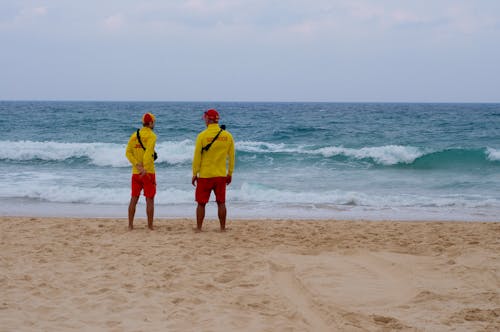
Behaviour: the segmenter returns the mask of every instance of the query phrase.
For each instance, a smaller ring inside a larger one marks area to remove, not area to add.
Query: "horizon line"
[[[313,101],[303,100],[305,101],[297,100],[293,101],[281,100],[262,100],[258,101],[246,100],[149,100],[131,99],[129,100],[125,99],[121,100],[111,99],[34,99],[0,99],[0,102],[104,102],[114,102],[118,103],[122,102],[137,103],[317,103],[360,104],[441,104],[499,104],[500,101]]]

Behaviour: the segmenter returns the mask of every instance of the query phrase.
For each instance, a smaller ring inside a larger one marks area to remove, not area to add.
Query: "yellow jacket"
[[[139,170],[136,168],[136,164],[142,163],[147,173],[155,173],[154,160],[153,155],[157,137],[153,130],[148,127],[142,127],[139,132],[140,134],[141,140],[146,150],[143,149],[138,140],[136,132],[131,135],[127,145],[126,152],[126,156],[132,165],[132,174],[140,174]]]
[[[232,136],[228,131],[223,130],[217,139],[212,145],[208,151],[202,151],[202,148],[208,145],[219,132],[221,130],[218,124],[209,124],[208,127],[197,136],[192,165],[193,176],[197,176],[201,178],[224,177],[233,173],[235,161],[235,154],[234,141]]]

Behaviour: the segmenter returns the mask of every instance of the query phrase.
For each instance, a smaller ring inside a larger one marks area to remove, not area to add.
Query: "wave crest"
[[[326,158],[336,158],[341,157],[359,161],[367,161],[376,165],[387,166],[393,166],[400,165],[406,167],[425,168],[458,167],[470,165],[486,165],[500,161],[500,151],[492,148],[451,148],[439,150],[432,150],[428,148],[422,148],[410,146],[396,145],[389,145],[372,147],[352,148],[346,148],[342,146],[331,146],[316,148],[304,145],[294,146],[283,144],[277,144],[262,142],[242,142],[237,145],[238,150],[245,153],[260,154],[289,154],[319,156]]]
[[[500,159],[500,151],[492,148],[477,149],[455,148],[433,151],[429,149],[410,146],[396,145],[389,145],[372,147],[350,148],[339,146],[316,147],[308,145],[294,145],[282,143],[274,143],[254,141],[242,141],[236,143],[237,154],[247,154],[269,156],[281,155],[298,156],[315,156],[329,159],[344,158],[360,161],[366,161],[375,165],[388,166],[400,165],[406,167],[426,168],[447,167],[460,167],[461,165],[497,163]],[[9,146],[9,149],[0,150],[0,160],[28,161],[33,160],[51,161],[60,162],[68,160],[82,158],[87,159],[90,164],[103,167],[129,167],[129,163],[125,156],[125,144],[107,143],[69,143],[48,141],[44,142],[24,141],[0,141],[3,146]],[[187,139],[182,141],[167,141],[157,143],[156,147],[159,157],[157,163],[164,163],[172,165],[189,164],[193,158],[194,141]],[[248,159],[240,159],[240,162],[245,163]]]
[[[317,155],[327,158],[342,156],[359,160],[366,159],[372,159],[375,163],[383,165],[393,165],[401,163],[411,163],[424,154],[422,150],[418,148],[410,146],[390,145],[375,147],[365,147],[357,149],[351,148],[347,148],[340,146],[332,146],[317,148],[311,148],[310,146],[302,145],[294,147],[282,143],[278,144],[263,142],[257,142],[245,141],[237,144],[237,149],[244,152],[255,153],[289,153],[294,154]]]
[[[418,148],[409,146],[391,145],[376,147],[366,147],[359,149],[354,149],[339,147],[330,147],[318,149],[317,151],[326,157],[341,155],[361,160],[362,159],[373,159],[377,164],[386,165],[393,165],[401,163],[410,164],[425,153]]]
[[[495,149],[491,148],[487,148],[487,156],[489,160],[494,161],[500,161],[500,150]]]
[[[97,166],[127,167],[131,166],[125,156],[126,144],[104,143],[67,143],[48,141],[43,142],[29,141],[1,141],[2,146],[8,146],[11,148],[0,151],[0,159],[20,161],[38,160],[59,162],[76,158],[85,158],[89,159],[90,163]],[[194,148],[192,140],[186,140],[179,142],[164,142],[158,143],[156,147],[159,157],[156,163],[180,164],[191,160]]]

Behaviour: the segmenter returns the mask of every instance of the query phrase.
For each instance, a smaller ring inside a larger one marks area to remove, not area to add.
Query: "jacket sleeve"
[[[234,140],[232,136],[231,135],[231,140],[228,152],[229,159],[228,168],[228,174],[226,175],[232,176],[233,170],[234,172],[235,160],[235,149]]]
[[[149,137],[147,142],[146,149],[144,152],[143,163],[144,168],[149,169],[153,167],[154,165],[154,160],[153,156],[156,142],[156,134],[155,136],[154,134]]]
[[[134,155],[133,150],[134,152],[135,143],[132,135],[129,140],[126,149],[126,156],[130,163],[134,166],[138,163],[138,162]]]
[[[193,176],[197,176],[200,170],[201,166],[202,145],[202,140],[201,135],[200,133],[197,137],[194,152],[192,164],[192,174]]]

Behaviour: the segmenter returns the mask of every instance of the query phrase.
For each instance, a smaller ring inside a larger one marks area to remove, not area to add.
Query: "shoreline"
[[[59,331],[96,330],[119,331],[127,330],[178,331],[201,329],[209,331],[231,330],[246,331],[322,331],[341,330],[356,331],[399,330],[403,331],[468,330],[496,331],[500,329],[500,222],[439,221],[303,220],[284,219],[278,220],[228,219],[226,234],[218,232],[218,222],[212,218],[205,221],[202,233],[194,233],[195,218],[155,219],[156,231],[147,231],[145,218],[136,218],[133,231],[127,231],[127,218],[1,217],[0,222],[1,277],[0,325],[7,330],[44,330]]]
[[[335,220],[403,221],[407,222],[420,221],[456,222],[500,222],[500,218],[491,211],[484,212],[479,209],[468,211],[456,211],[437,209],[412,209],[386,210],[382,209],[368,210],[341,207],[332,210],[318,209],[307,209],[290,206],[291,207],[282,206],[272,210],[257,207],[242,206],[237,203],[229,203],[228,208],[228,220],[313,220],[322,221]],[[88,219],[97,218],[112,219],[127,218],[128,205],[104,205],[69,203],[34,202],[26,201],[21,203],[17,200],[10,205],[8,200],[0,203],[0,217],[32,217],[55,218],[84,218]],[[155,209],[155,219],[188,219],[195,218],[196,204],[171,205],[164,205],[156,204]],[[215,202],[210,202],[206,210],[206,218],[217,219],[217,210]],[[145,218],[145,205],[142,198],[137,205],[136,218]]]
[[[436,219],[414,218],[409,219],[399,218],[390,219],[382,218],[377,219],[368,217],[350,218],[318,217],[317,218],[311,217],[255,217],[251,218],[247,217],[231,217],[227,216],[227,222],[274,222],[296,221],[299,222],[347,222],[400,223],[494,223],[500,223],[500,220],[486,219],[488,220],[468,219],[458,220],[453,218],[447,219]],[[89,215],[73,215],[69,216],[55,215],[19,214],[0,214],[0,221],[3,219],[32,219],[71,220],[111,220],[116,221],[120,220],[127,221],[127,217],[125,213],[122,215],[99,216]],[[162,222],[183,220],[187,222],[192,221],[195,225],[196,221],[195,211],[191,216],[174,216],[170,217],[166,216],[158,217],[154,216],[154,222]],[[207,213],[205,221],[214,222],[219,222],[215,213]],[[135,221],[146,221],[145,213],[136,213]]]

